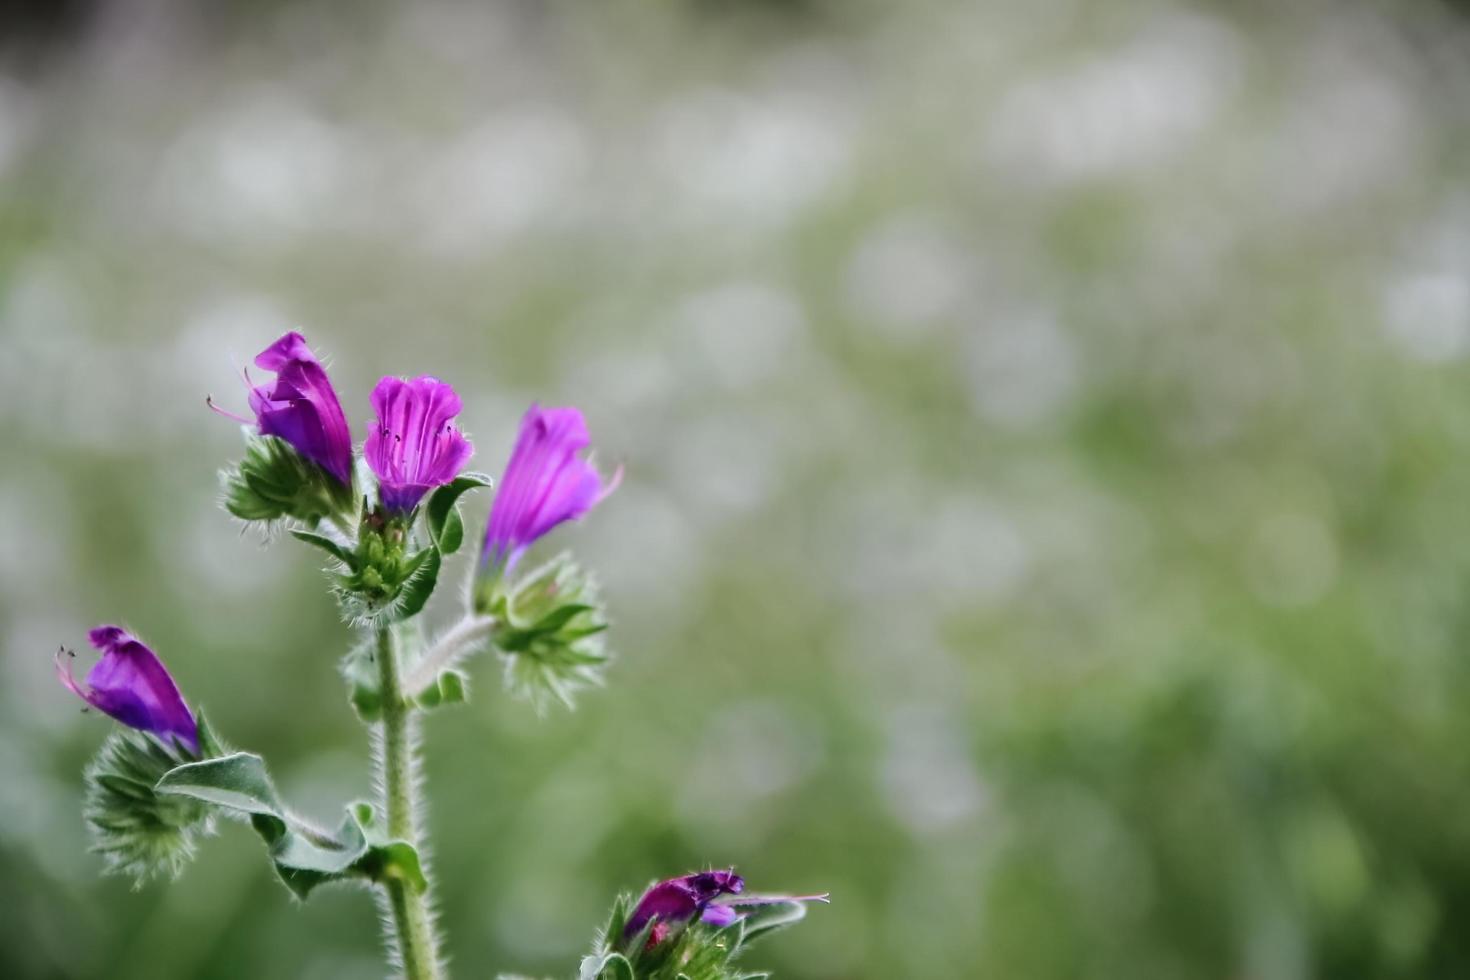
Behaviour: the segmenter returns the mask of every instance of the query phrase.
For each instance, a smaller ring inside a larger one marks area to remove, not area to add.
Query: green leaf
[[[454,507],[447,514],[439,531],[435,537],[436,544],[443,554],[452,554],[462,545],[464,534],[464,524],[458,508]]]
[[[423,871],[416,849],[405,841],[397,840],[374,845],[364,858],[363,871],[374,881],[398,880],[407,883],[416,894],[422,894],[428,889],[428,880]]]
[[[558,631],[580,613],[599,611],[598,606],[585,603],[568,603],[552,610],[535,623],[531,629],[536,632],[551,633]]]
[[[470,489],[491,486],[493,481],[486,475],[472,472],[463,474],[448,484],[440,487],[431,494],[425,509],[425,516],[430,538],[443,554],[452,554],[462,545],[464,526],[456,506],[459,497]]]
[[[345,546],[325,535],[300,529],[292,529],[291,533],[297,539],[321,549],[344,565],[350,570],[356,571],[357,565],[356,555]]]
[[[393,620],[406,619],[418,614],[424,607],[435,588],[441,564],[441,556],[437,547],[429,547],[418,553],[413,560],[412,570],[405,581],[393,606],[392,615]]]
[[[207,722],[202,709],[196,709],[195,714],[200,753],[203,758],[213,758],[229,754],[230,750],[215,735],[212,728]],[[156,783],[157,779],[152,782]]]
[[[447,669],[440,672],[435,682],[417,695],[415,702],[423,708],[430,709],[448,705],[464,703],[468,700],[468,677],[462,672],[455,669]]]
[[[304,899],[317,885],[359,877],[379,882],[393,878],[408,882],[420,891],[427,886],[415,848],[403,840],[389,840],[377,832],[370,805],[352,804],[335,834],[316,829],[293,817],[284,807],[260,757],[249,753],[237,753],[220,758],[179,766],[165,774],[156,786],[159,794],[187,797],[244,815],[266,843],[279,877],[297,896]]]
[[[626,958],[621,953],[611,953],[605,957],[600,973],[606,980],[634,980],[634,974],[632,966]]]
[[[383,881],[391,879],[405,881],[417,893],[421,894],[427,890],[428,882],[415,848],[407,842],[388,838],[377,822],[374,807],[370,804],[360,801],[349,806],[349,815],[358,825],[370,846],[363,863],[364,870],[372,880]]]
[[[249,753],[240,752],[219,758],[184,764],[167,772],[156,784],[158,793],[185,796],[242,813],[263,817],[278,828],[273,836],[278,838],[286,832],[286,820],[275,789],[260,757]]]
[[[595,953],[583,958],[579,968],[578,980],[634,980],[635,975],[631,964],[621,953],[611,952],[609,953]]]
[[[342,660],[340,670],[349,687],[349,699],[355,711],[364,722],[373,723],[381,719],[382,709],[381,681],[376,661],[376,642],[370,638],[355,645]]]
[[[748,945],[759,937],[790,926],[805,918],[808,909],[803,902],[790,901],[755,907],[755,911],[747,913],[742,919],[744,945]]]
[[[281,837],[271,848],[271,855],[281,880],[300,898],[305,899],[312,889],[322,884],[362,875],[360,866],[370,853],[367,842],[360,826],[349,811],[334,837],[328,837],[317,832],[294,830]]]
[[[629,917],[633,902],[632,896],[624,892],[618,896],[613,905],[608,922],[601,934],[601,939],[604,944],[611,944],[617,941],[620,937]]]

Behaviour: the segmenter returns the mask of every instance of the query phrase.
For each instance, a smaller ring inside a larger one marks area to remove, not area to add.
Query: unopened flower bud
[[[581,517],[615,489],[621,478],[620,470],[606,481],[590,461],[577,455],[591,443],[581,412],[571,407],[545,409],[533,404],[523,419],[517,441],[494,498],[482,550],[480,575],[491,580],[509,572],[529,546],[560,524]]]
[[[235,471],[226,472],[225,507],[243,520],[272,520],[289,516],[312,526],[324,518],[349,511],[353,505],[352,476],[352,439],[341,405],[326,373],[300,333],[290,331],[255,358],[256,367],[277,374],[269,385],[254,385],[246,373],[249,405],[255,417],[252,421],[209,404],[217,412],[256,428],[245,458]]]
[[[167,742],[176,740],[194,754],[200,753],[196,719],[185,703],[173,679],[154,652],[120,627],[105,624],[90,631],[89,640],[103,655],[88,673],[84,686],[77,683],[72,674],[69,652],[57,652],[56,663],[58,676],[63,684],[89,704],[128,726],[157,736]]]
[[[826,894],[799,896],[771,895],[744,895],[745,880],[731,869],[699,872],[659,882],[649,888],[640,899],[624,926],[622,937],[624,942],[634,939],[653,923],[646,941],[650,948],[663,942],[674,933],[696,920],[717,928],[729,926],[744,916],[742,909],[786,903],[829,900]]]

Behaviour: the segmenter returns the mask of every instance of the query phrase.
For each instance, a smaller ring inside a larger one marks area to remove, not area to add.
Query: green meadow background
[[[217,509],[217,471],[241,451],[239,427],[205,410],[205,394],[243,409],[238,368],[285,329],[299,326],[323,353],[360,439],[379,375],[433,373],[457,385],[478,468],[498,473],[529,402],[581,406],[604,464],[626,466],[624,485],[585,522],[556,532],[604,581],[618,658],[607,687],[544,717],[502,694],[492,658],[472,662],[472,703],[429,717],[425,741],[434,859],[455,977],[570,976],[616,893],[695,868],[735,865],[757,890],[831,891],[832,901],[750,960],[788,980],[1275,980],[1470,977],[1470,31],[1461,6],[1426,2],[781,2],[219,3],[23,4],[0,36],[0,974],[8,978],[376,978],[384,974],[371,898],[344,888],[294,904],[245,827],[228,824],[172,887],[101,878],[80,816],[81,770],[111,725],[56,684],[50,656],[98,622],[124,622],[152,644],[229,741],[264,754],[292,805],[324,822],[367,793],[368,747],[336,672],[348,644],[314,554],[288,540],[268,547]],[[458,593],[449,587],[429,615],[448,622]]]

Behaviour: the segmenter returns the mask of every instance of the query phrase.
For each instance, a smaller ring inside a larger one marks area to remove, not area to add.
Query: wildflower
[[[508,571],[531,544],[563,522],[580,518],[615,489],[621,477],[621,469],[605,482],[591,462],[576,455],[591,443],[581,411],[571,407],[543,409],[533,404],[523,419],[518,437],[492,505],[482,556],[483,565]]]
[[[343,410],[326,373],[301,334],[293,331],[285,334],[256,357],[254,363],[259,368],[277,374],[271,385],[252,385],[247,372],[248,401],[261,435],[278,437],[286,441],[302,456],[319,465],[344,486],[350,486],[352,474],[352,439]],[[222,414],[248,424],[248,420],[219,409],[211,403],[211,407]]]
[[[85,689],[73,678],[69,656],[64,663],[61,650],[56,656],[56,670],[62,683],[88,703],[126,725],[164,739],[175,738],[192,752],[199,754],[197,721],[185,703],[174,681],[154,652],[119,626],[104,625],[89,631],[89,641],[104,654],[88,673]]]
[[[743,878],[730,869],[695,873],[657,883],[642,896],[624,927],[623,937],[625,941],[637,936],[651,922],[655,922],[648,939],[649,945],[655,945],[667,937],[673,928],[698,919],[718,928],[733,924],[740,916],[739,908],[788,902],[828,901],[826,894],[805,896],[755,895],[739,898],[745,886]]]
[[[384,376],[370,396],[377,418],[364,445],[364,455],[380,482],[380,500],[387,510],[401,514],[411,513],[429,489],[452,482],[467,463],[474,449],[470,443],[454,426],[452,421],[461,409],[461,400],[450,385],[427,375],[411,380]]]

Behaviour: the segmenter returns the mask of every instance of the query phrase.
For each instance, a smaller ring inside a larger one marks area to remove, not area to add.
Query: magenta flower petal
[[[384,376],[373,391],[370,399],[377,416],[364,447],[364,456],[379,480],[381,501],[386,509],[400,513],[412,512],[427,491],[455,480],[470,458],[474,448],[452,422],[461,410],[461,400],[450,385],[427,375],[411,380]]]
[[[61,682],[88,703],[126,725],[168,739],[175,736],[196,755],[199,749],[196,722],[169,673],[154,652],[120,627],[105,624],[90,631],[88,640],[104,654],[88,673],[85,687],[78,684],[72,675],[69,658],[65,664],[58,653],[56,668]]]
[[[745,881],[731,869],[696,873],[660,882],[652,886],[641,898],[624,927],[622,939],[627,940],[639,934],[651,921],[658,920],[649,936],[649,944],[654,945],[666,938],[674,926],[684,925],[697,919],[717,928],[729,926],[741,918],[741,908],[788,902],[828,901],[828,895],[760,895],[742,896]]]
[[[623,938],[629,939],[637,935],[654,919],[665,925],[688,922],[707,913],[713,900],[723,895],[737,894],[744,889],[744,880],[731,869],[691,874],[657,883],[643,895],[624,927]],[[726,922],[711,922],[717,925],[728,925],[734,918]],[[721,919],[724,913],[716,913],[715,920]]]
[[[523,419],[518,438],[493,503],[482,556],[486,564],[513,566],[523,552],[535,541],[563,522],[580,518],[618,486],[621,470],[606,482],[589,461],[577,455],[591,443],[582,414],[574,407],[543,409],[533,404]]]
[[[288,332],[255,358],[256,367],[276,373],[276,379],[269,385],[251,385],[248,400],[261,434],[283,438],[303,456],[318,464],[344,485],[351,485],[352,440],[344,412],[324,369],[300,333]]]

